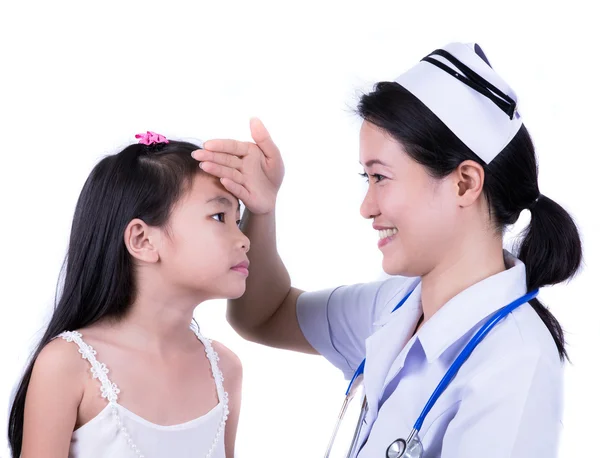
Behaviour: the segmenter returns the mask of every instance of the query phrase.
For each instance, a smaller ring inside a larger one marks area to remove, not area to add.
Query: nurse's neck
[[[423,324],[451,299],[469,287],[491,276],[506,270],[501,237],[491,237],[487,236],[482,240],[474,240],[470,237],[461,242],[453,244],[453,249],[446,253],[444,259],[431,271],[422,277],[422,287],[421,298],[424,316]]]

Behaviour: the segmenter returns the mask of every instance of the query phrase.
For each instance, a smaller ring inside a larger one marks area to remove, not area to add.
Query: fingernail
[[[202,169],[202,162],[199,162],[199,168]]]

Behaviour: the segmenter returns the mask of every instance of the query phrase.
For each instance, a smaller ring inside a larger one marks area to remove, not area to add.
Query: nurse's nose
[[[360,210],[360,215],[366,219],[370,219],[374,218],[380,214],[377,203],[376,198],[373,191],[370,185],[361,205]]]

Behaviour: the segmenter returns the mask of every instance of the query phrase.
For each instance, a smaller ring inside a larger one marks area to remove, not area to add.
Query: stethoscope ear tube
[[[359,436],[362,429],[362,424],[366,416],[367,410],[367,399],[365,394],[362,402],[361,411],[358,421],[351,444],[351,446],[348,454],[348,458],[353,457],[355,453],[356,449],[358,445]]]
[[[357,386],[362,383],[362,374],[359,374],[359,376],[354,378],[349,388],[340,412],[332,435],[325,453],[325,458],[329,458],[343,418],[350,403],[357,393]],[[366,416],[367,408],[367,401],[366,396],[363,396],[360,415],[355,428],[353,438],[348,453],[346,454],[346,458],[352,457],[357,445],[361,429],[362,424]]]
[[[343,418],[350,400],[350,396],[346,395],[335,426],[334,430],[332,434],[328,445],[326,451],[324,458],[329,458],[331,451],[341,423],[342,418]]]

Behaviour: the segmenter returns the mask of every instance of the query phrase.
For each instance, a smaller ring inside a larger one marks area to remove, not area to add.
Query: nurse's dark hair
[[[134,263],[124,243],[124,232],[130,221],[138,217],[150,226],[166,227],[173,206],[191,185],[194,175],[200,171],[198,164],[190,155],[198,146],[185,142],[172,141],[151,145],[134,144],[126,147],[120,153],[105,157],[93,169],[84,185],[75,208],[67,253],[61,274],[53,313],[39,343],[36,347],[18,385],[9,415],[8,438],[13,458],[21,455],[25,400],[35,360],[46,345],[63,331],[79,329],[104,319],[118,320],[125,315],[134,300],[136,292]]]
[[[531,220],[521,240],[517,256],[526,266],[527,286],[530,291],[541,287],[560,283],[574,276],[579,269],[582,259],[582,246],[576,225],[568,213],[557,203],[543,195],[535,202],[539,195],[537,162],[533,143],[526,128],[522,126],[514,138],[491,163],[487,164],[475,154],[417,98],[397,83],[391,82],[379,82],[373,91],[362,96],[356,112],[365,120],[379,127],[402,145],[411,158],[425,167],[433,177],[442,178],[448,175],[467,159],[481,164],[485,171],[484,194],[489,204],[491,216],[497,230],[502,234],[508,225],[514,224],[523,210],[531,208]],[[530,303],[549,330],[556,344],[561,360],[567,358],[563,331],[558,321],[538,299],[533,299]]]

